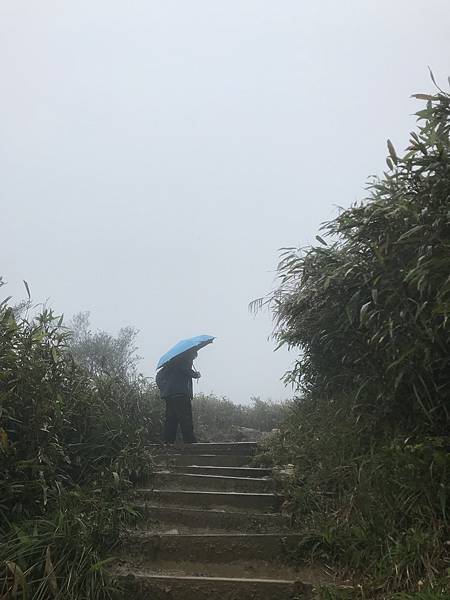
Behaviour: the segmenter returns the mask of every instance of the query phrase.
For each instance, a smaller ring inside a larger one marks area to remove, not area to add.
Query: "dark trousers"
[[[184,443],[196,443],[196,440],[193,429],[193,423],[191,399],[188,395],[165,397],[166,409],[164,433],[164,443],[173,443],[175,442],[178,425],[180,425]]]

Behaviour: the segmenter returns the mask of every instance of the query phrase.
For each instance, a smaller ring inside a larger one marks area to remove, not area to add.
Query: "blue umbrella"
[[[157,370],[163,366],[171,360],[177,356],[189,350],[193,349],[198,350],[203,347],[212,342],[215,338],[212,336],[202,335],[179,341],[177,344],[176,344],[167,352],[160,358],[157,365]]]

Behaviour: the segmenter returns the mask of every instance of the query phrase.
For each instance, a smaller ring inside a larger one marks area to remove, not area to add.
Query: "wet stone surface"
[[[301,539],[288,528],[288,520],[280,514],[281,499],[277,494],[277,487],[268,469],[259,469],[251,463],[257,447],[254,442],[231,444],[195,444],[176,446],[163,450],[159,447],[154,448],[160,471],[144,486],[133,491],[133,500],[142,517],[140,525],[124,535],[118,557],[111,570],[123,589],[123,598],[138,600],[293,600],[311,597],[313,585],[333,582],[333,577],[325,569],[293,566],[291,557]]]

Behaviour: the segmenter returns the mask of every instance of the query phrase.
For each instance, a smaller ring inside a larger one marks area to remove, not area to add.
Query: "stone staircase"
[[[289,566],[289,553],[294,551],[299,540],[298,535],[289,531],[288,524],[279,511],[280,501],[270,470],[251,466],[256,447],[256,443],[244,442],[240,443],[201,443],[169,448],[155,447],[158,470],[146,486],[135,490],[135,503],[144,517],[145,528],[129,532],[120,547],[120,558],[114,568],[127,599],[144,600],[289,600],[311,597],[313,583],[327,582],[326,574],[307,568]]]

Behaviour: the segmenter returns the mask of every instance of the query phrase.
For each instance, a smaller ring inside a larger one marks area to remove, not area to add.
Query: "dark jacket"
[[[165,398],[180,395],[188,395],[192,400],[193,392],[192,379],[196,377],[197,373],[192,368],[190,364],[186,362],[173,362],[166,365],[159,370],[156,376],[156,383],[160,391],[161,398]]]

